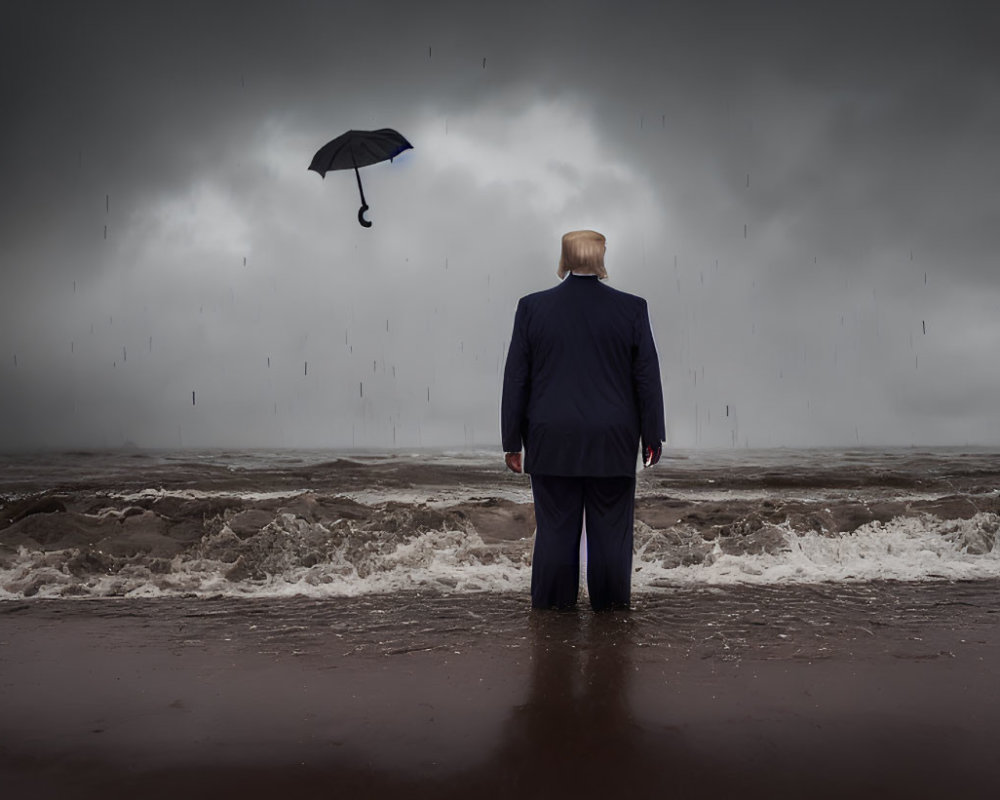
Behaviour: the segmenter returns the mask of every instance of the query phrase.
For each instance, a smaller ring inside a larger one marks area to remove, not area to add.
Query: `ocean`
[[[229,451],[94,451],[0,456],[0,599],[47,598],[69,599],[195,597],[357,597],[420,593],[428,597],[486,593],[515,598],[528,594],[534,525],[529,478],[506,472],[499,451],[401,453],[233,450]],[[967,447],[923,449],[798,449],[666,452],[659,466],[638,473],[633,590],[638,601],[688,586],[988,581],[1000,578],[1000,451]]]

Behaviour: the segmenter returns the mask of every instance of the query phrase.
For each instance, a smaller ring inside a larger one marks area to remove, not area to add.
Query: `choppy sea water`
[[[525,593],[529,585],[533,521],[529,479],[505,471],[499,452],[385,454],[318,451],[100,452],[0,456],[0,598],[49,597],[74,598],[192,596],[355,596],[417,591],[438,594],[482,592]],[[638,476],[633,586],[636,593],[656,594],[691,585],[987,580],[1000,578],[1000,451],[964,449],[668,451],[660,464]]]

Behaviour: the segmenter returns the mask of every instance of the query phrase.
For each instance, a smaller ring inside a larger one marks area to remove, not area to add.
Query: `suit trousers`
[[[587,583],[591,606],[595,611],[629,608],[630,598],[633,545],[634,504],[636,480],[634,476],[596,477],[551,476],[531,474],[531,484],[534,501],[536,528],[532,567],[531,594],[533,608],[570,608],[576,605],[579,588],[579,564],[580,542],[585,518],[587,537]]]

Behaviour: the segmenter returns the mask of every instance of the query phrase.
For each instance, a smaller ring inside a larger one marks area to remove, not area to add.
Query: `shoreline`
[[[1000,732],[1000,700],[995,691],[1000,645],[995,609],[996,583],[707,588],[639,596],[631,614],[532,613],[521,595],[367,597],[323,602],[300,597],[280,600],[0,601],[0,777],[5,797],[108,797],[128,791],[143,797],[215,797],[221,791],[252,799],[291,789],[372,797],[598,797],[613,791],[686,797],[980,797],[993,796],[1000,773],[993,746]]]

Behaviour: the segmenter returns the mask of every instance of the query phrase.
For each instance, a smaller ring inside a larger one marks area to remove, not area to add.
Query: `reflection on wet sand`
[[[875,584],[678,591],[664,597],[641,597],[629,613],[529,612],[525,598],[486,595],[366,597],[347,601],[195,599],[0,603],[0,682],[15,691],[0,692],[0,780],[5,797],[210,797],[269,798],[295,792],[363,798],[603,798],[627,793],[634,797],[841,798],[991,797],[1000,776],[993,751],[1000,732],[1000,701],[994,689],[1000,646],[995,621],[996,583],[919,585]]]
[[[581,610],[573,612],[531,612],[528,622],[532,654],[531,672],[525,702],[514,709],[504,728],[503,741],[487,772],[506,774],[505,785],[511,796],[526,797],[592,796],[615,793],[639,780],[650,765],[642,764],[640,735],[629,706],[630,676],[632,672],[633,624],[627,613],[592,614]]]

